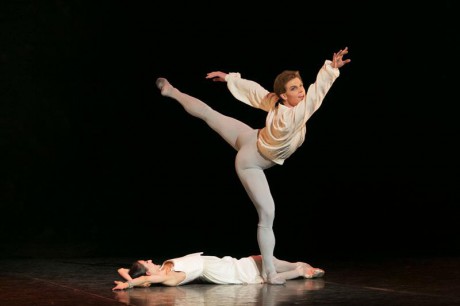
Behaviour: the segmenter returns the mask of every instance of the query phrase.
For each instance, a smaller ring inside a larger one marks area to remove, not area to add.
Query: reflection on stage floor
[[[274,305],[383,305],[426,306],[430,305],[443,306],[460,305],[460,257],[433,257],[431,258],[392,258],[361,261],[348,261],[323,262],[319,265],[325,268],[326,274],[320,279],[297,279],[288,281],[285,285],[222,285],[195,283],[176,287],[153,286],[146,288],[136,288],[120,291],[112,291],[114,280],[119,280],[117,268],[125,266],[133,259],[122,258],[25,259],[21,258],[0,260],[0,306],[48,305],[71,306],[102,305],[133,305],[140,306],[163,305]]]

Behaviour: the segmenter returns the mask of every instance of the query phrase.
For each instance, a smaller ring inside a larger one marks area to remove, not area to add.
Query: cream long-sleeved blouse
[[[270,92],[254,81],[243,79],[239,73],[234,72],[228,73],[225,79],[229,90],[235,98],[255,108],[258,108],[268,112],[264,127],[259,131],[257,144],[259,152],[265,157],[280,165],[289,157],[301,146],[305,139],[306,131],[306,122],[321,105],[324,98],[334,82],[340,74],[339,69],[331,66],[331,60],[326,60],[317,75],[315,82],[309,85],[304,99],[297,105],[291,108],[277,102],[278,98],[274,93]]]

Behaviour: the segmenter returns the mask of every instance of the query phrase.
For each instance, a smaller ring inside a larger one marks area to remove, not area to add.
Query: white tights
[[[226,116],[216,111],[200,100],[182,92],[175,88],[165,79],[157,79],[157,85],[163,95],[174,99],[181,104],[187,113],[204,121],[228,143],[237,151],[235,162],[235,166],[236,172],[251,201],[252,201],[257,211],[259,221],[257,229],[257,238],[259,247],[263,260],[263,268],[262,275],[267,276],[269,281],[276,278],[277,274],[274,263],[274,256],[275,238],[273,230],[273,226],[275,214],[275,206],[264,170],[269,168],[275,165],[275,163],[265,158],[258,152],[257,145],[257,136],[258,130],[254,129],[242,122],[233,118]],[[278,277],[277,281],[280,283],[284,282],[283,278]]]

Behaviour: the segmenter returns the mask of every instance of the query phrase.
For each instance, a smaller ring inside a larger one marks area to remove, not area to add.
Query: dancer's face
[[[147,271],[147,275],[154,274],[158,272],[160,270],[161,266],[153,263],[152,260],[139,260],[138,262],[145,267]]]
[[[285,93],[281,94],[281,97],[284,101],[284,105],[288,107],[293,107],[295,106],[301,101],[305,98],[305,90],[303,84],[303,82],[298,78],[294,78],[286,83],[285,87],[286,91]]]

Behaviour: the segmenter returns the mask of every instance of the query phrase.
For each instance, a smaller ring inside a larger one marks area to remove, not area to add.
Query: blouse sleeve
[[[339,77],[340,73],[339,69],[331,67],[331,60],[326,60],[317,75],[315,82],[309,85],[306,94],[304,101],[296,106],[293,113],[294,117],[294,121],[299,125],[305,124],[306,122],[311,116],[321,105],[326,95],[332,86],[335,80]]]
[[[237,99],[242,102],[255,108],[259,108],[268,112],[272,104],[276,103],[277,99],[275,95],[267,90],[257,83],[253,81],[241,78],[240,73],[228,73],[226,77],[227,86],[232,95]]]

